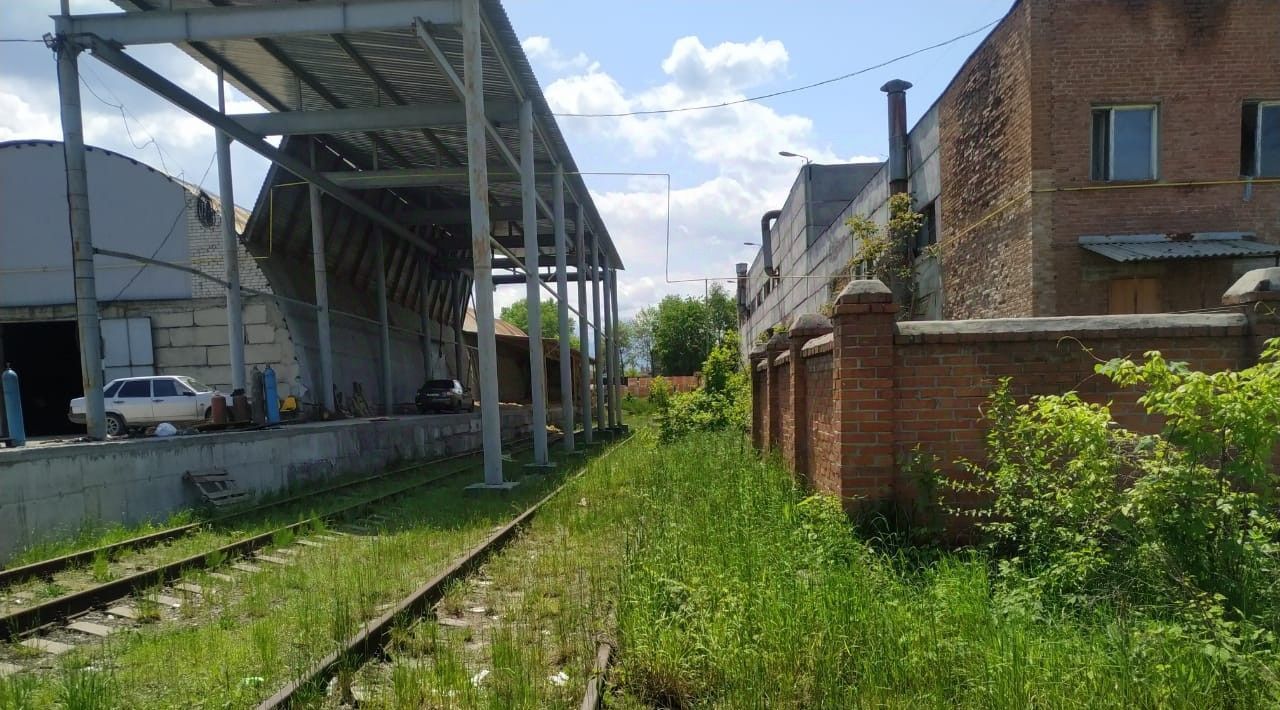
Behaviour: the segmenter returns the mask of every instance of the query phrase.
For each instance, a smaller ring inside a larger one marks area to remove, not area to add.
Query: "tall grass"
[[[989,561],[977,553],[941,554],[926,560],[887,557],[856,541],[841,517],[820,501],[804,502],[785,471],[744,452],[740,435],[696,434],[664,447],[652,447],[633,466],[631,485],[645,503],[630,526],[618,611],[621,658],[616,677],[631,703],[664,707],[1029,707],[1259,707],[1277,702],[1276,677],[1260,674],[1244,685],[1226,662],[1204,652],[1200,643],[1100,608],[1091,620],[1043,618],[1012,594],[995,596],[987,575]]]

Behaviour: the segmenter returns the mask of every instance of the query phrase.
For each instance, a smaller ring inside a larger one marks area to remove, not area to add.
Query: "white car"
[[[201,421],[211,417],[212,398],[220,393],[193,378],[179,375],[120,378],[109,382],[104,388],[107,435],[112,436],[124,435],[130,430],[164,422],[176,423]],[[70,401],[69,419],[74,423],[85,424],[85,398],[79,397]]]

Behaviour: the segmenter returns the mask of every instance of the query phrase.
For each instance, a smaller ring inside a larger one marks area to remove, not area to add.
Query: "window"
[[[1094,108],[1092,115],[1092,179],[1106,181],[1136,181],[1157,179],[1157,163],[1158,112],[1156,106],[1122,106]]]
[[[212,388],[198,380],[191,377],[182,376],[177,378],[177,379],[195,392],[199,393],[212,391]]]
[[[1242,118],[1241,159],[1241,175],[1254,177],[1267,176],[1280,176],[1280,102],[1268,102],[1254,101],[1245,103]]]
[[[923,218],[920,229],[915,238],[913,251],[913,255],[917,257],[922,255],[928,247],[937,243],[936,199],[920,210]]]
[[[131,380],[123,383],[119,391],[118,396],[122,398],[145,398],[150,397],[151,385],[150,380]]]
[[[153,381],[153,396],[158,397],[174,397],[179,395],[177,384],[174,380],[168,379],[158,379]]]
[[[117,380],[110,383],[108,385],[104,390],[104,397],[111,397],[115,396],[116,392],[121,386],[121,382]]]

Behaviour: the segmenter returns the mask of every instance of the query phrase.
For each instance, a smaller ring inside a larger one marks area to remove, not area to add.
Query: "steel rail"
[[[0,571],[0,588],[36,578],[46,577],[79,564],[88,563],[103,555],[111,559],[118,553],[125,550],[143,547],[188,535],[203,528],[222,524],[228,521],[258,514],[314,497],[396,476],[405,472],[431,465],[435,465],[479,454],[479,451],[469,451],[425,461],[370,476],[360,478],[215,517],[138,536],[114,543],[67,554]]]
[[[455,471],[422,481],[418,481],[374,497],[259,534],[244,538],[214,549],[82,590],[0,617],[0,641],[7,641],[61,619],[87,611],[106,602],[114,601],[135,592],[170,582],[190,570],[212,567],[227,559],[271,544],[278,534],[302,530],[318,521],[326,520],[399,497],[410,491],[445,481],[469,471],[466,466]],[[479,454],[475,451],[457,456],[457,458]]]
[[[601,641],[598,645],[591,677],[588,683],[584,697],[579,710],[597,710],[601,707],[604,697],[605,677],[613,659],[614,651],[613,645],[606,641]]]
[[[336,650],[326,655],[300,678],[290,682],[257,706],[257,710],[273,710],[292,707],[293,697],[306,688],[321,686],[340,667],[350,667],[354,664],[381,655],[393,626],[397,620],[418,615],[443,598],[447,586],[466,577],[493,554],[503,548],[544,506],[586,471],[585,466],[581,471],[565,480],[556,488],[453,562],[449,567],[402,599],[380,616],[365,623]],[[630,437],[616,443],[600,457],[601,459],[629,442],[634,437]]]

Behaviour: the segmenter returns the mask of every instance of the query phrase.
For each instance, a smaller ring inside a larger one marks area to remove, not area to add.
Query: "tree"
[[[541,300],[540,305],[540,318],[543,338],[558,338],[559,316],[557,303],[553,300]],[[529,328],[527,300],[521,299],[502,309],[499,316],[503,320],[514,325],[527,333]],[[568,319],[571,348],[579,349],[579,341],[575,320],[571,314]]]
[[[711,284],[706,300],[709,333],[712,344],[718,342],[726,332],[736,331],[738,322],[738,311],[736,301],[721,283]]]
[[[706,305],[701,299],[669,295],[662,300],[657,307],[653,333],[655,369],[665,375],[690,375],[698,371],[709,352],[714,341],[710,338],[710,322]]]
[[[644,307],[639,310],[633,318],[624,322],[629,332],[629,338],[622,343],[624,368],[638,372],[646,372],[651,375],[655,374],[654,343],[654,329],[656,321],[656,309],[652,307]]]

